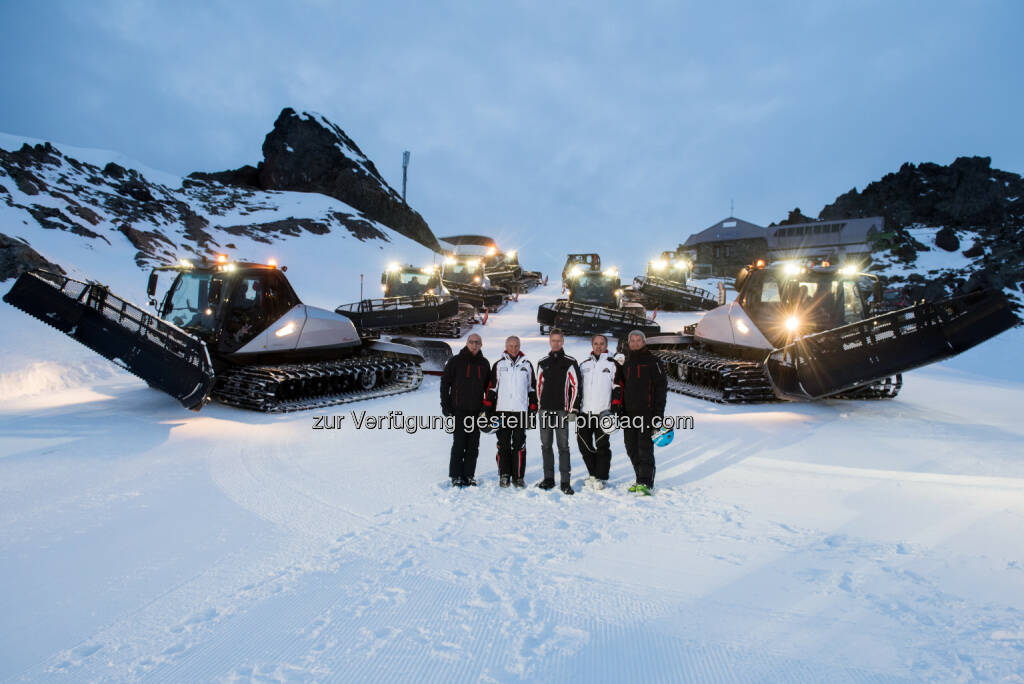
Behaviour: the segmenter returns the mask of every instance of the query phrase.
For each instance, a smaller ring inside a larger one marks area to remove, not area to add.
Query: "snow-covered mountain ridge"
[[[141,269],[187,257],[203,257],[227,250],[240,258],[257,259],[309,251],[322,254],[327,271],[336,278],[347,266],[368,268],[372,274],[383,263],[382,250],[388,258],[429,259],[430,250],[377,218],[388,204],[402,201],[377,173],[373,165],[341,130],[320,116],[283,114],[278,122],[301,118],[303,135],[310,137],[310,125],[323,131],[322,145],[333,139],[331,157],[339,165],[342,157],[363,171],[347,202],[325,194],[295,187],[285,190],[256,189],[197,177],[184,178],[147,169],[112,152],[79,149],[0,134],[0,280],[6,280],[29,268],[44,266],[71,272],[80,277],[104,280],[107,273],[123,274],[126,270],[110,266],[131,259]],[[278,125],[268,138],[288,140],[290,134]],[[278,164],[277,176],[285,185],[287,176]],[[433,236],[424,222],[425,235]],[[358,296],[357,290],[344,296]]]

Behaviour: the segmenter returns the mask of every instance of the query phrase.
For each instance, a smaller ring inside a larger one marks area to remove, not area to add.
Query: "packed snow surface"
[[[416,393],[276,417],[211,404],[194,414],[33,319],[2,305],[3,347],[20,355],[0,376],[0,387],[20,395],[0,408],[0,681],[622,681],[1020,681],[1024,663],[1024,426],[1024,376],[1014,363],[1024,351],[1024,336],[1015,329],[947,363],[910,373],[897,400],[722,406],[670,393],[668,413],[694,417],[694,427],[657,452],[656,494],[640,500],[625,492],[634,475],[616,434],[610,487],[598,493],[582,487],[585,471],[573,442],[574,497],[533,488],[541,476],[537,432],[529,434],[526,491],[497,487],[493,436],[483,435],[477,488],[453,489],[447,483],[449,439],[444,432],[355,429],[352,413],[438,415],[438,380],[430,377]],[[554,284],[523,297],[480,327],[486,357],[495,360],[507,334],[520,334],[526,354],[536,361],[548,347],[535,322],[536,306],[559,295]],[[677,329],[699,314],[661,315],[665,329]],[[339,429],[313,429],[319,415],[344,416]],[[585,338],[569,338],[568,351],[581,358],[590,347]]]

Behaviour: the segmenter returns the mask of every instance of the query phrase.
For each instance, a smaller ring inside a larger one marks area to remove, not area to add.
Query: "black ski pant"
[[[656,468],[655,463],[652,430],[646,419],[644,427],[627,427],[623,429],[625,448],[634,468],[637,483],[653,488]]]
[[[525,474],[526,438],[526,420],[527,414],[523,412],[498,412],[499,426],[496,431],[497,441],[497,461],[499,476],[508,475],[517,480],[523,478]]]
[[[475,419],[477,414],[470,414],[456,413],[454,417],[455,421],[453,435],[453,442],[450,454],[449,477],[454,478],[470,479],[475,477],[475,472],[479,451],[480,431],[474,419],[471,424],[470,429],[466,429],[466,423],[470,418]]]
[[[577,442],[584,462],[590,475],[601,480],[608,480],[611,460],[610,436],[599,428],[597,414],[584,414],[577,428]]]

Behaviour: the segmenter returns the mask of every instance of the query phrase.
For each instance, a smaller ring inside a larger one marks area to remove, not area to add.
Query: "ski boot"
[[[554,488],[555,484],[553,479],[545,478],[535,486],[543,490],[549,490]]]
[[[560,487],[561,492],[566,495],[574,495],[575,493],[569,481],[562,481]]]
[[[510,475],[501,475],[499,481],[499,486],[503,488],[508,488],[511,484],[511,479],[512,479]]]

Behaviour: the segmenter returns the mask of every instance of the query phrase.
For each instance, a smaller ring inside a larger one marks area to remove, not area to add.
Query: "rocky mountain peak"
[[[440,246],[425,220],[402,200],[401,195],[388,185],[373,163],[341,128],[320,114],[284,108],[262,144],[263,159],[256,167],[246,166],[236,170],[214,173],[192,173],[191,178],[262,190],[282,190],[320,193],[337,199],[357,209],[365,215],[428,247],[440,251]]]

